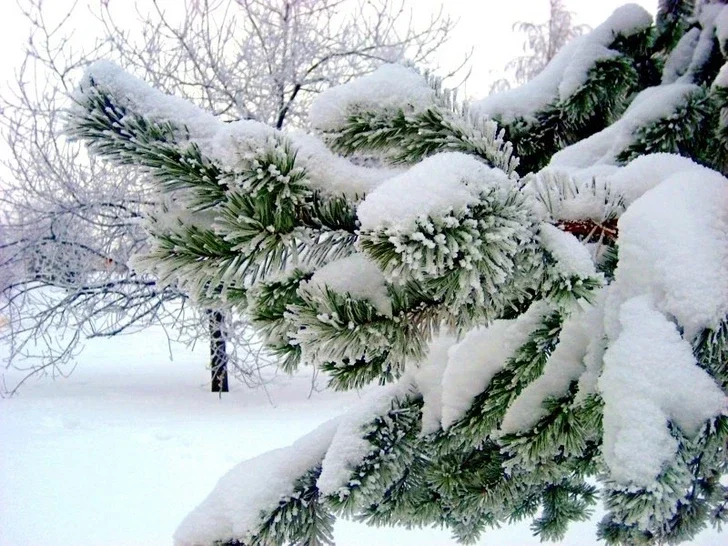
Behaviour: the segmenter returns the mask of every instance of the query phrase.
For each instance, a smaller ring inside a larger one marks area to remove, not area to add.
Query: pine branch
[[[342,126],[324,132],[323,137],[332,149],[347,155],[361,152],[380,153],[393,163],[415,163],[428,156],[442,152],[460,152],[476,156],[492,167],[498,168],[513,176],[519,160],[513,156],[513,146],[504,139],[504,132],[499,130],[497,124],[474,114],[466,106],[458,104],[454,93],[442,89],[441,81],[433,77],[428,77],[427,82],[434,90],[434,104],[420,112],[405,106],[392,110],[369,111],[350,105],[350,114]]]
[[[707,144],[712,132],[709,128],[714,126],[713,122],[714,110],[709,97],[703,89],[698,88],[695,92],[687,96],[684,103],[666,117],[661,118],[637,129],[633,134],[633,141],[616,156],[617,161],[623,165],[642,155],[653,153],[674,153],[691,157],[702,163],[713,164],[714,158],[709,156],[711,149]]]
[[[564,100],[558,100],[540,111],[534,113],[528,118],[518,118],[507,124],[501,123],[505,130],[505,138],[512,142],[516,153],[521,160],[519,166],[519,173],[536,172],[545,166],[556,152],[603,129],[616,120],[625,110],[631,92],[638,88],[638,74],[629,58],[621,57],[598,60],[588,73],[586,82],[572,95]]]
[[[496,373],[485,391],[478,395],[465,415],[448,429],[446,443],[455,446],[476,446],[490,438],[498,428],[508,408],[525,387],[541,375],[547,360],[558,342],[563,319],[562,313],[552,312],[544,318],[543,323],[531,334],[527,343],[521,347],[500,371]]]
[[[273,544],[296,544],[302,546],[333,546],[333,525],[336,518],[325,508],[316,485],[316,481],[322,469],[318,466],[308,471],[296,481],[292,494],[284,497],[279,501],[279,505],[267,515],[256,531],[253,537],[242,542],[235,540],[228,542],[216,542],[214,546],[267,546]]]
[[[155,176],[165,192],[191,190],[195,196],[193,202],[196,207],[207,208],[220,202],[224,197],[225,187],[223,182],[224,172],[201,152],[199,145],[192,140],[188,129],[171,121],[157,121],[148,119],[120,104],[117,98],[90,78],[86,87],[81,87],[77,105],[71,112],[67,133],[73,138],[86,141],[93,153],[111,160],[118,164],[142,168]]]
[[[363,508],[377,502],[392,486],[403,478],[420,448],[419,436],[422,401],[420,396],[410,396],[403,399],[394,399],[387,414],[377,417],[363,428],[363,437],[372,449],[352,471],[350,479],[336,492],[328,495],[327,502],[337,514],[348,516],[358,515]]]

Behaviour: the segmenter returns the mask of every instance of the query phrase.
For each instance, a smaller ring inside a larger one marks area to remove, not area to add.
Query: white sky
[[[436,10],[442,2],[446,11],[460,22],[449,44],[439,52],[436,61],[444,71],[459,64],[466,52],[473,48],[472,73],[467,88],[468,94],[477,97],[487,94],[491,82],[502,76],[505,63],[522,53],[524,35],[512,30],[513,24],[518,21],[543,22],[547,17],[549,0],[444,0],[408,0],[415,10],[415,17],[424,17]],[[12,80],[13,69],[22,57],[28,32],[28,27],[14,0],[3,0],[0,16],[0,86]],[[575,23],[596,26],[609,16],[614,9],[628,2],[621,0],[566,0],[565,5],[575,14]],[[71,0],[44,0],[61,14]],[[655,12],[658,0],[632,0],[651,12]],[[171,8],[182,4],[182,0],[159,0],[163,6]],[[131,6],[133,0],[108,0]],[[97,23],[91,18],[83,24],[93,25]],[[80,4],[86,4],[89,0],[80,0]],[[18,0],[21,4],[29,0]]]

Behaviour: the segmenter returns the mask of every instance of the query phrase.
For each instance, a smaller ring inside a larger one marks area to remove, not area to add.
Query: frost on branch
[[[319,136],[222,128],[208,135],[183,108],[175,119],[173,103],[146,111],[147,100],[167,100],[136,83],[86,86],[72,115],[72,131],[114,162],[141,164],[167,196],[184,189],[196,203],[158,234],[158,251],[148,261],[168,267],[209,297],[245,309],[284,369],[313,365],[327,374],[332,388],[351,389],[374,383],[383,385],[340,419],[316,450],[302,447],[300,466],[283,465],[275,490],[257,480],[258,465],[243,466],[226,480],[265,489],[254,495],[221,487],[176,534],[181,545],[237,540],[245,544],[327,543],[330,513],[380,525],[444,525],[462,542],[473,542],[488,526],[530,518],[533,531],[545,540],[561,540],[571,522],[585,520],[600,496],[607,514],[596,532],[610,544],[680,542],[727,518],[728,492],[725,482],[728,418],[725,391],[728,381],[728,204],[725,60],[714,35],[723,33],[722,3],[662,2],[656,28],[642,8],[627,6],[563,53],[531,87],[485,100],[474,111],[463,106],[433,78],[393,65],[321,96],[312,114]],[[240,507],[206,535],[206,514],[216,507]],[[120,88],[137,99],[114,96]]]

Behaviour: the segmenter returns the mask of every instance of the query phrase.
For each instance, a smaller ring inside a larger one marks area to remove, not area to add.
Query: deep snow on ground
[[[310,375],[275,379],[266,392],[234,384],[232,392],[221,397],[208,392],[205,348],[203,343],[194,351],[176,345],[172,362],[162,328],[107,340],[89,341],[69,379],[29,381],[14,398],[0,399],[0,546],[155,546],[172,544],[171,536],[181,519],[210,492],[219,477],[239,461],[289,443],[357,401],[357,393],[310,392]],[[454,544],[447,531],[428,529],[420,530],[376,529],[349,522],[338,522],[335,531],[338,546],[442,546]],[[499,545],[540,544],[525,524],[489,531],[480,544]],[[595,544],[594,522],[575,525],[561,544],[577,546]],[[728,537],[706,530],[693,544],[704,546],[728,543]],[[8,350],[0,345],[0,357]]]

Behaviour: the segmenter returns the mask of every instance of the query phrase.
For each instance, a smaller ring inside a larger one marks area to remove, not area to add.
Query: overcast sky
[[[548,0],[449,0],[444,2],[445,10],[460,22],[449,44],[441,49],[436,60],[441,67],[446,70],[460,63],[465,53],[473,48],[472,63],[472,74],[467,87],[468,94],[477,97],[487,94],[491,82],[502,76],[504,67],[508,61],[521,54],[524,34],[512,31],[513,24],[519,21],[544,22],[548,15]],[[12,78],[12,71],[22,57],[22,52],[27,39],[28,27],[13,0],[2,0],[2,16],[0,22],[0,85],[6,85]],[[612,13],[614,9],[628,2],[618,0],[566,0],[567,7],[575,14],[575,23],[596,26]],[[425,17],[444,3],[440,0],[409,0],[410,5],[414,7],[416,17]],[[44,0],[52,7],[62,13],[72,0]],[[634,0],[654,14],[658,0]],[[159,0],[162,5],[171,9],[181,4],[183,0]],[[124,3],[132,6],[133,0],[108,0]],[[79,0],[79,4],[87,4],[90,0]],[[89,19],[88,24],[94,25],[93,19]],[[21,4],[29,0],[18,0]]]

